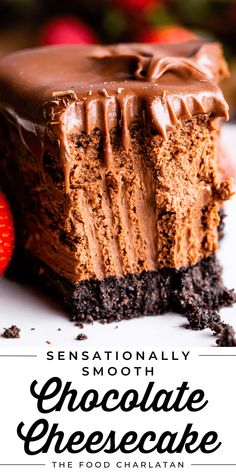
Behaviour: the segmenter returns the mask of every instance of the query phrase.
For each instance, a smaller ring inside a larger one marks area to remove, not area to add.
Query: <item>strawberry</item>
[[[13,252],[14,244],[14,231],[13,220],[10,208],[6,198],[2,192],[0,192],[0,276],[3,275],[10,261]]]
[[[172,25],[168,26],[156,28],[147,29],[142,32],[137,39],[139,42],[156,43],[161,43],[165,44],[172,43],[178,43],[191,40],[199,38],[199,37],[189,30],[185,28],[181,27],[177,25]]]
[[[96,35],[93,31],[88,25],[73,17],[57,17],[48,21],[44,25],[42,29],[40,43],[43,45],[71,44],[90,44],[98,42],[98,39]]]

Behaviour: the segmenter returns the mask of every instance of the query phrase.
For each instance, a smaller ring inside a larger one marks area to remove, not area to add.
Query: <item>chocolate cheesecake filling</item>
[[[103,150],[103,135],[97,128],[89,135],[82,133],[69,135],[70,151],[74,164],[70,174],[70,194],[65,193],[63,174],[60,165],[59,150],[56,146],[48,149],[41,160],[21,146],[20,137],[13,125],[6,125],[1,142],[4,156],[11,151],[11,158],[3,161],[6,190],[14,189],[14,181],[18,182],[17,193],[12,196],[16,217],[18,243],[58,273],[73,283],[88,279],[101,279],[111,276],[121,277],[129,273],[137,274],[141,271],[155,271],[164,267],[182,268],[190,266],[215,252],[218,246],[219,206],[231,195],[231,181],[220,183],[217,176],[215,135],[208,116],[204,114],[185,120],[169,132],[167,141],[154,132],[151,136],[139,121],[130,126],[131,145],[128,159],[121,142],[119,130],[114,129],[111,133],[111,145],[114,158],[112,170],[107,170]]]

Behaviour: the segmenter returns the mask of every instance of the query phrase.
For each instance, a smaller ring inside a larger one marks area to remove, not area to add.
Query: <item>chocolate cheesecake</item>
[[[9,55],[0,61],[0,183],[11,201],[16,223],[16,250],[12,265],[12,270],[33,275],[39,284],[45,286],[67,307],[73,318],[81,320],[106,318],[110,320],[162,313],[171,309],[185,313],[199,308],[216,310],[233,302],[234,294],[223,286],[221,270],[215,256],[218,246],[220,217],[219,211],[232,194],[232,183],[230,179],[222,180],[219,170],[219,152],[220,118],[228,119],[228,108],[218,84],[220,79],[227,75],[227,68],[219,44],[208,44],[199,40],[175,45],[124,44],[109,46],[62,46],[27,50]]]

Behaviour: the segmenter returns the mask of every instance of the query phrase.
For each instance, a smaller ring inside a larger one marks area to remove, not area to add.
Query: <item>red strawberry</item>
[[[187,29],[176,25],[169,25],[171,26],[159,27],[160,28],[147,29],[142,32],[137,39],[139,42],[156,43],[161,43],[165,44],[170,43],[178,43],[191,40],[198,38],[194,33]]]
[[[41,35],[41,44],[46,45],[69,44],[90,44],[98,42],[98,39],[96,35],[93,31],[88,25],[73,17],[58,17],[48,21],[43,27]]]
[[[13,220],[10,208],[6,198],[2,192],[0,192],[0,276],[3,275],[10,261],[13,252],[14,242],[14,231]]]

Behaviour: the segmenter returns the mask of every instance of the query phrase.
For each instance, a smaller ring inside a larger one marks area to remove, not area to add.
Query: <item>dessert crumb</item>
[[[10,326],[12,327],[6,328],[5,328],[2,336],[6,338],[20,338],[20,331],[22,330],[15,325]]]
[[[46,341],[47,344],[51,345],[51,342],[50,341]]]
[[[215,310],[209,310],[204,308],[198,307],[193,307],[187,314],[188,321],[192,330],[203,330],[211,326],[213,323],[216,324],[220,322],[220,317],[219,313]]]
[[[36,329],[34,328],[29,329],[32,331],[33,331]]]
[[[83,340],[87,340],[88,338],[84,333],[80,333],[76,338],[76,340],[82,341]]]
[[[216,343],[218,346],[219,347],[236,347],[236,334],[232,326],[228,325],[225,325],[225,326],[221,332],[220,333],[216,341]]]
[[[58,328],[58,331],[61,331],[61,328]]]
[[[74,325],[80,329],[83,329],[84,328],[84,324],[82,322],[78,322]]]
[[[212,331],[214,336],[215,336],[222,333],[225,327],[226,327],[226,323],[225,323],[221,321],[217,323],[211,323],[209,326]]]
[[[218,310],[208,309],[201,307],[191,306],[187,313],[187,317],[190,329],[197,330],[203,330],[209,328],[212,332],[214,336],[217,336],[216,343],[218,347],[236,347],[236,333],[233,327],[223,322],[221,318]]]

